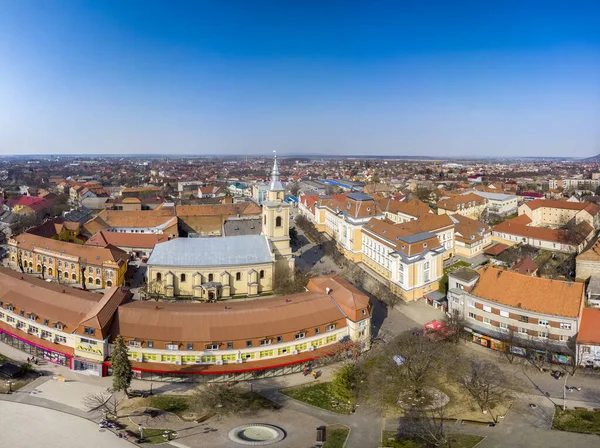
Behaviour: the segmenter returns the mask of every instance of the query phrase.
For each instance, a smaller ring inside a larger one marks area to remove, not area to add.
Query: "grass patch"
[[[167,395],[152,395],[149,402],[149,406],[153,408],[159,409],[179,415],[188,411],[189,407],[189,403],[188,398],[183,396]]]
[[[469,267],[470,265],[469,263],[461,260],[445,268],[444,269],[444,273],[447,274],[452,272],[462,267]]]
[[[411,440],[402,439],[398,438],[398,434],[394,431],[383,431],[382,436],[382,447],[389,448],[423,448],[426,446],[419,442],[415,442]],[[448,434],[448,440],[452,448],[472,448],[480,442],[484,438],[480,436],[465,434]]]
[[[326,440],[322,448],[343,448],[350,431],[348,427],[341,425],[331,425],[327,427]]]
[[[176,431],[163,429],[145,428],[143,431],[144,436],[144,440],[145,440],[147,444],[158,444],[165,443],[167,440],[164,436],[165,432],[168,432],[170,435],[168,440],[172,440],[176,439]]]
[[[322,382],[304,386],[285,389],[281,390],[281,393],[299,401],[330,411],[343,414],[350,414],[354,407],[353,403],[344,403],[336,399],[331,391],[331,382]]]
[[[32,379],[26,380],[13,380],[9,380],[13,382],[14,383],[10,386],[11,391],[15,391],[23,387],[27,384],[32,381]],[[0,382],[0,393],[6,393],[10,390],[9,389],[8,385],[6,383],[7,380],[3,379]]]
[[[600,412],[596,412],[583,410],[572,410],[568,409],[563,411],[562,407],[556,407],[552,427],[557,430],[590,434],[595,434],[600,435]]]

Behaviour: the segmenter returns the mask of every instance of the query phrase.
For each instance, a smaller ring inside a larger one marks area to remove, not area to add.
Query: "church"
[[[273,290],[273,283],[276,271],[293,272],[294,263],[289,234],[290,206],[285,200],[285,188],[282,183],[276,157],[275,157],[269,188],[262,206],[262,231],[260,235],[246,235],[198,238],[178,238],[156,245],[147,263],[148,293],[169,297],[190,297],[201,300],[214,301],[223,298],[251,296],[267,294]]]

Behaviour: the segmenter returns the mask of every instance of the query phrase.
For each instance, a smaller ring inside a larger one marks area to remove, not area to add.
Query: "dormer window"
[[[423,243],[423,247],[426,248],[427,247],[427,243]]]

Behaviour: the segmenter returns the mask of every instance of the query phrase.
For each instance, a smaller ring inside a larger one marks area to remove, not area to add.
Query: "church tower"
[[[294,260],[290,244],[289,230],[290,214],[291,205],[284,201],[285,197],[285,189],[280,180],[280,175],[276,155],[267,192],[266,199],[263,203],[262,218],[262,232],[271,242],[276,261],[275,269],[281,269],[285,267],[293,270],[294,266]]]

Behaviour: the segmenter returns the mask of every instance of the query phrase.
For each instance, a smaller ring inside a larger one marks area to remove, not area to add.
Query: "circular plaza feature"
[[[246,424],[232,429],[228,434],[229,439],[237,443],[249,446],[263,446],[277,443],[285,438],[285,434],[283,430],[275,426],[266,424]]]

